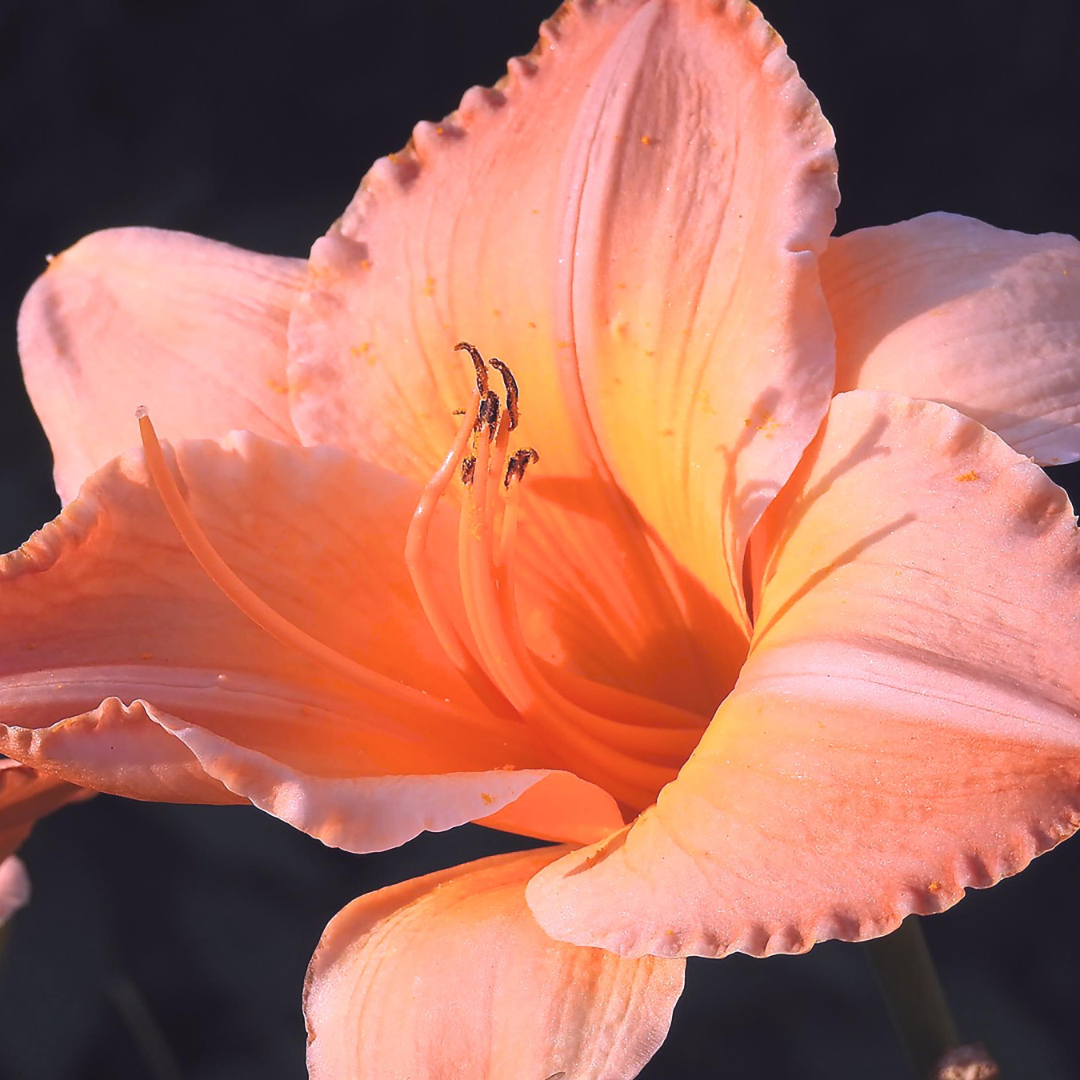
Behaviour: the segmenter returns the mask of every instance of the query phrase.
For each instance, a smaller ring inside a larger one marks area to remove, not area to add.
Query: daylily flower
[[[29,879],[22,861],[14,854],[29,834],[38,819],[70,802],[85,799],[95,794],[33,768],[8,759],[0,759],[0,927],[30,899]]]
[[[28,387],[52,443],[64,512],[7,560],[1,585],[3,752],[80,785],[141,799],[253,803],[332,845],[368,852],[472,820],[560,845],[482,861],[363,896],[331,922],[311,965],[306,1001],[311,1075],[633,1076],[663,1037],[682,982],[682,956],[802,951],[823,938],[866,939],[1019,870],[1080,822],[1079,547],[1069,502],[1034,463],[1080,458],[1080,244],[1065,236],[1026,237],[946,214],[831,239],[837,195],[832,133],[776,36],[751,5],[688,0],[570,2],[496,90],[473,89],[443,124],[418,124],[409,148],[376,163],[345,213],[304,261],[263,257],[191,236],[136,228],[95,234],[54,260],[26,299],[18,328]],[[139,404],[143,449],[131,449]]]

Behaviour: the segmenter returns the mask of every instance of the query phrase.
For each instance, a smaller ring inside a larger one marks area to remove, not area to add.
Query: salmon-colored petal
[[[859,388],[888,390],[947,403],[996,431],[1017,450],[1045,465],[1080,459],[1080,242],[1070,236],[1055,234],[1032,235],[998,229],[974,219],[937,212],[889,226],[859,230],[832,241],[822,262],[822,279],[837,329],[837,391]]]
[[[247,584],[291,622],[386,682],[387,693],[360,685],[281,643],[249,619],[208,579],[180,538],[146,472],[141,451],[124,455],[96,474],[62,516],[6,560],[0,591],[0,681],[0,749],[86,786],[138,798],[253,802],[330,842],[360,850],[392,846],[426,828],[444,828],[500,812],[521,832],[563,839],[595,838],[622,822],[611,796],[567,774],[560,784],[565,803],[536,797],[515,809],[511,805],[533,786],[550,783],[551,756],[539,748],[520,720],[496,718],[476,699],[443,653],[421,610],[403,560],[405,533],[418,494],[415,485],[338,450],[284,445],[246,433],[218,442],[181,442],[174,458],[192,510],[216,549]],[[433,524],[432,548],[453,547],[440,519]]]
[[[15,855],[0,860],[0,928],[18,910],[29,902],[31,895],[31,888],[28,874],[22,861]]]
[[[818,427],[833,385],[831,326],[818,283],[813,252],[825,246],[836,196],[831,133],[775,36],[751,5],[663,0],[566,3],[529,57],[510,61],[508,77],[494,90],[473,89],[443,124],[419,124],[406,151],[377,162],[340,222],[312,250],[309,285],[290,322],[290,386],[294,420],[304,441],[342,444],[417,479],[430,475],[454,436],[453,410],[466,404],[472,370],[450,351],[463,338],[511,364],[521,388],[520,439],[541,453],[521,530],[521,589],[533,618],[530,642],[540,655],[563,654],[581,673],[712,714],[743,658],[748,633],[738,597],[744,536]],[[613,474],[640,508],[630,510]]]
[[[769,560],[752,651],[738,685],[678,778],[625,834],[568,856],[542,873],[530,888],[529,901],[541,924],[559,938],[635,954],[799,951],[824,938],[860,939],[888,932],[909,912],[936,912],[958,901],[966,888],[992,885],[1075,831],[1080,818],[1080,543],[1068,498],[1040,470],[980,425],[944,406],[883,394],[853,391],[834,400],[825,432],[765,520]]]
[[[166,429],[178,437],[219,437],[235,427],[290,441],[296,438],[288,413],[285,380],[287,316],[306,271],[303,260],[264,256],[189,234],[146,228],[123,228],[94,233],[54,259],[29,292],[20,312],[18,337],[27,388],[53,449],[57,489],[65,503],[74,498],[83,480],[117,454],[139,442],[132,420],[136,407],[147,405]]]
[[[498,769],[481,772],[449,772],[439,775],[319,776],[237,744],[209,730],[166,719],[160,722],[192,751],[206,772],[259,808],[334,847],[362,854],[397,847],[425,831],[443,831],[471,821],[542,839],[586,843],[601,838],[624,823],[614,799],[603,790],[571,773],[531,769]]]
[[[742,565],[748,536],[769,502],[790,475],[826,412],[834,378],[833,333],[819,281],[816,256],[825,249],[838,199],[832,132],[775,33],[752,5],[703,3],[643,3],[582,94],[569,166],[573,219],[563,233],[567,270],[555,276],[592,426],[616,478],[679,563],[697,576],[736,618],[742,613]]]
[[[355,900],[330,922],[311,961],[304,998],[309,1035],[308,1067],[311,1080],[351,1080],[363,1077],[492,1080],[572,1078],[579,1080],[630,1080],[663,1042],[683,983],[683,962],[649,957],[631,961],[600,950],[564,945],[545,936],[526,908],[523,889],[530,876],[566,850],[554,848],[493,857],[383,889]]]

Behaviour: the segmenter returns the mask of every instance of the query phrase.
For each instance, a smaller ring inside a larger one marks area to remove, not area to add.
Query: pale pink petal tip
[[[960,215],[934,213],[892,225],[859,230],[832,241],[822,261],[822,280],[837,329],[837,389],[884,389],[950,405],[1000,434],[1013,448],[1046,466],[1080,459],[1080,242],[1071,236],[1056,234],[1031,235],[1000,229]]]
[[[4,924],[13,914],[28,903],[31,897],[31,889],[29,876],[22,861],[16,856],[12,855],[0,862],[0,927]]]

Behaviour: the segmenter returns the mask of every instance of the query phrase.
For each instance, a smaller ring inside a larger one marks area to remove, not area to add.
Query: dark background
[[[0,543],[14,547],[55,511],[47,449],[21,389],[13,341],[17,305],[45,259],[96,228],[139,223],[188,230],[264,251],[301,256],[343,208],[372,159],[405,143],[415,120],[443,117],[470,84],[496,81],[508,56],[529,50],[553,0],[313,0],[279,5],[253,0],[0,0],[0,325]],[[513,840],[474,827],[419,839],[399,852],[357,858],[328,848],[253,810],[138,805],[103,797],[44,821],[24,849],[36,889],[34,903],[14,920],[0,968],[0,1080],[283,1080],[304,1076],[300,994],[305,965],[327,919],[359,892],[507,847]],[[772,0],[765,8],[837,130],[843,196],[839,232],[946,208],[1013,229],[1080,233],[1080,15],[1076,0],[942,0],[881,5],[860,0]],[[901,1080],[905,1067],[858,947],[832,943],[798,959],[692,961],[671,1036],[643,1077],[875,1078]],[[990,1043],[1012,1080],[1060,1080],[1080,1076],[1080,1031],[1075,1010],[1080,972],[1080,841],[1072,841],[1020,875],[927,922],[926,930],[965,1031]],[[155,1027],[179,1065],[153,1044]]]

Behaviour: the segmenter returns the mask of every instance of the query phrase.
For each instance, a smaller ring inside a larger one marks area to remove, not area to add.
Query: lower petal
[[[223,444],[187,441],[176,446],[175,465],[195,514],[226,561],[277,610],[345,657],[382,677],[391,690],[384,697],[292,650],[256,625],[215,587],[184,545],[147,476],[141,453],[125,455],[97,474],[58,519],[0,565],[0,751],[84,786],[135,798],[195,802],[250,802],[331,844],[362,852],[396,846],[425,829],[443,829],[496,815],[491,824],[538,837],[583,842],[623,824],[611,796],[569,773],[553,772],[554,756],[538,747],[520,719],[490,715],[452,668],[423,616],[404,563],[405,530],[418,494],[413,484],[330,448],[304,449],[241,434]],[[436,527],[431,546],[445,539]]]
[[[853,389],[887,390],[946,403],[997,432],[1015,449],[1046,466],[1080,459],[1080,243],[1071,236],[1055,234],[1031,235],[998,229],[971,218],[937,212],[889,226],[863,229],[832,240],[822,263],[822,280],[837,329],[837,392]]]
[[[386,850],[401,845],[424,831],[439,832],[473,821],[541,839],[591,841],[623,825],[615,800],[600,788],[569,773],[510,768],[429,775],[319,776],[235,743],[208,730],[163,717],[159,722],[193,753],[206,773],[245,800],[326,844],[357,853]]]
[[[765,519],[765,565],[754,642],[740,679],[681,774],[631,828],[602,843],[570,854],[543,871],[530,886],[529,902],[542,926],[560,939],[630,954],[792,953],[827,938],[860,939],[888,933],[908,914],[941,911],[961,898],[966,888],[991,886],[1077,830],[1080,820],[1080,545],[1068,498],[1037,468],[980,425],[939,404],[857,391],[835,398],[825,430]]]
[[[546,937],[526,908],[523,890],[530,877],[566,850],[549,848],[489,858],[390,887],[357,899],[332,920],[321,939],[308,972],[304,1006],[309,1030],[308,1067],[311,1080],[346,1080],[363,1077],[495,1080],[565,1077],[577,1080],[630,1080],[663,1042],[683,981],[683,962],[650,958],[627,960],[599,950],[565,945]]]

